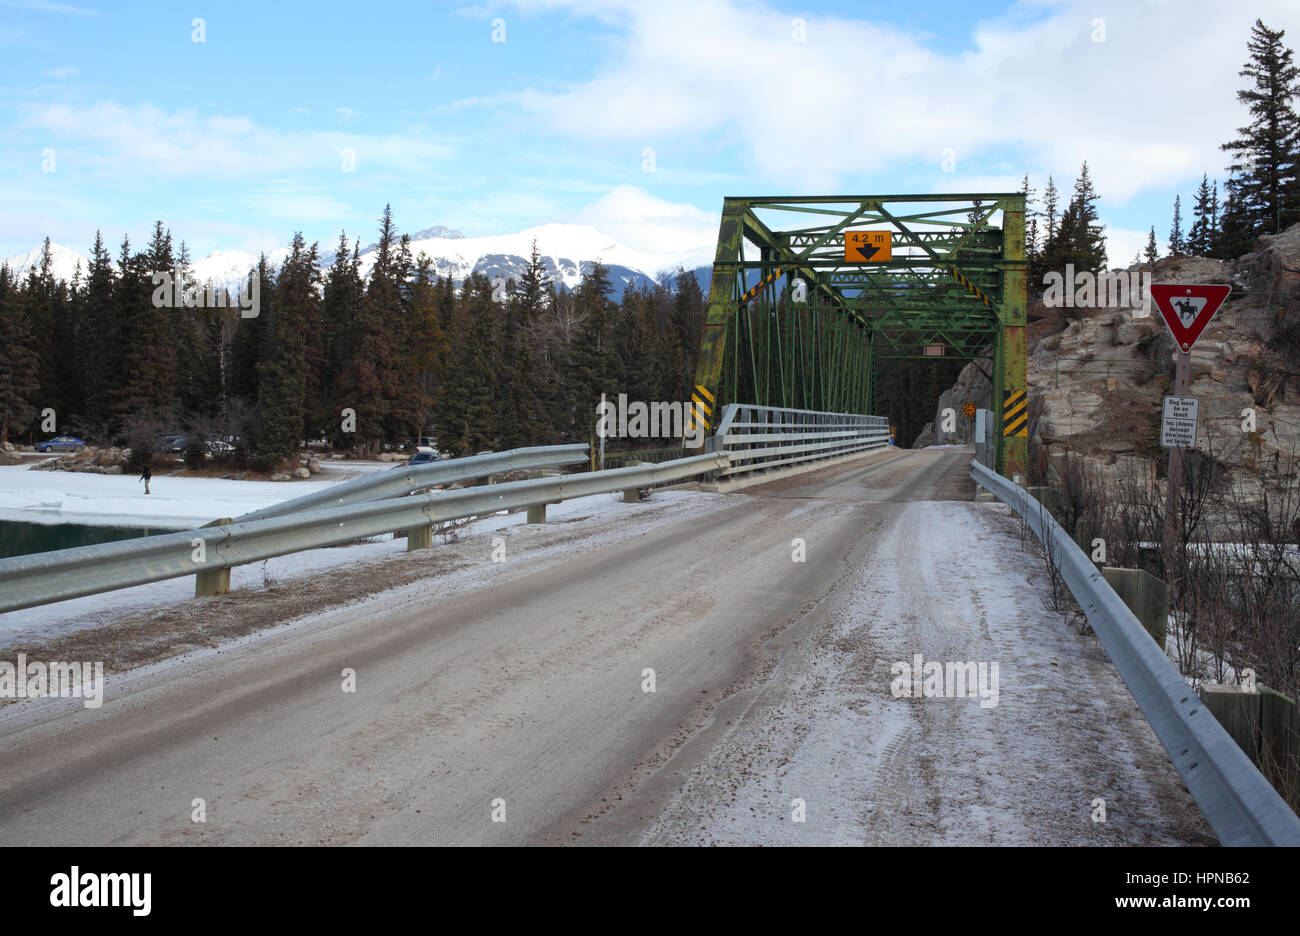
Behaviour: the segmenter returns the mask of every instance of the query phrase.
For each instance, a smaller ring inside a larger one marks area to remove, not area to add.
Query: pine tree
[[[0,418],[0,445],[8,441],[11,433],[18,435],[36,414],[35,397],[39,383],[39,360],[35,350],[29,315],[16,281],[7,265],[0,265],[0,350]]]
[[[1049,212],[1049,234],[1042,251],[1040,272],[1062,271],[1067,264],[1073,264],[1077,270],[1098,270],[1103,268],[1107,258],[1104,233],[1096,208],[1098,196],[1093,187],[1086,161],[1075,184],[1073,194],[1058,222],[1054,220],[1054,206]],[[1054,203],[1055,197],[1054,186],[1051,193]]]
[[[400,313],[400,300],[394,266],[397,259],[396,230],[391,214],[391,206],[386,205],[380,221],[380,237],[373,252],[374,260],[369,281],[360,302],[354,344],[348,348],[340,376],[340,407],[354,410],[356,418],[356,442],[367,452],[376,452],[395,429],[390,421],[390,416],[401,418],[407,414],[395,414],[393,404],[398,390],[397,383],[401,378],[394,352],[394,320]]]
[[[1148,239],[1144,253],[1146,263],[1150,265],[1154,265],[1159,257],[1157,241],[1153,226],[1151,226]]]
[[[415,261],[411,286],[407,294],[407,316],[409,324],[409,370],[412,376],[411,383],[418,393],[415,403],[418,414],[418,437],[435,430],[435,407],[440,391],[440,380],[448,352],[447,342],[441,326],[438,305],[437,278],[430,259],[422,252]]]
[[[572,420],[572,432],[577,440],[588,438],[596,423],[596,406],[602,393],[610,394],[617,361],[610,345],[610,337],[614,308],[608,297],[610,286],[608,269],[597,260],[589,273],[584,274],[574,297],[575,310],[582,323],[570,348],[567,376],[566,408]]]
[[[1099,270],[1105,267],[1107,259],[1104,231],[1097,209],[1098,196],[1093,186],[1086,161],[1081,164],[1080,174],[1075,184],[1072,201],[1075,211],[1075,230],[1071,247],[1076,258],[1076,266],[1091,270]]]
[[[669,316],[676,346],[681,350],[676,376],[675,392],[669,399],[685,402],[690,400],[693,389],[696,361],[705,319],[705,300],[698,281],[693,273],[680,269],[674,280],[673,300]]]
[[[1057,233],[1058,219],[1058,192],[1054,184],[1053,179],[1050,175],[1044,195],[1044,215],[1046,223],[1044,235],[1045,241],[1051,241],[1055,239]]]
[[[450,363],[444,375],[443,392],[435,407],[439,445],[461,456],[471,455],[490,448],[498,435],[494,420],[498,410],[495,397],[497,387],[492,365],[496,347],[495,326],[499,307],[492,297],[492,283],[481,273],[473,273],[465,280],[452,316]]]
[[[1169,253],[1171,257],[1181,256],[1184,252],[1185,246],[1182,231],[1181,209],[1180,196],[1176,195],[1173,216],[1169,238]]]
[[[1197,190],[1193,207],[1193,223],[1189,231],[1186,244],[1188,252],[1195,256],[1207,256],[1210,249],[1210,191],[1207,173],[1203,175],[1202,182]]]
[[[256,366],[258,378],[254,449],[258,456],[272,462],[291,457],[296,453],[304,434],[307,409],[308,363],[305,335],[307,322],[313,317],[320,277],[317,244],[308,248],[300,232],[294,235],[290,252],[276,278],[274,301],[269,308],[263,302],[260,316],[266,316],[262,348]]]
[[[170,421],[175,408],[177,383],[176,356],[171,325],[173,296],[160,276],[173,274],[174,260],[170,233],[158,220],[146,251],[126,261],[119,283],[121,296],[115,303],[127,326],[122,337],[127,349],[124,362],[125,378],[116,403],[117,415],[122,419]]]
[[[105,438],[109,435],[111,422],[110,399],[113,393],[115,376],[121,373],[123,345],[118,336],[119,321],[113,302],[115,279],[110,256],[101,233],[97,230],[90,257],[90,265],[84,287],[79,298],[81,327],[76,356],[85,393],[85,420],[101,428]]]
[[[1249,60],[1238,75],[1252,81],[1254,85],[1238,91],[1237,100],[1247,105],[1251,119],[1249,124],[1238,129],[1238,137],[1220,147],[1233,155],[1229,188],[1249,232],[1248,239],[1263,233],[1276,233],[1300,219],[1300,120],[1292,101],[1300,92],[1300,70],[1293,62],[1292,51],[1283,44],[1284,31],[1269,29],[1257,18],[1248,41]]]
[[[352,406],[351,389],[347,382],[347,371],[359,339],[360,306],[364,288],[356,245],[350,246],[346,234],[341,234],[335,258],[326,276],[321,311],[323,373],[320,378],[322,393],[311,420],[313,426],[321,428],[336,446],[355,445],[355,437],[343,432],[343,409]]]
[[[1224,259],[1232,259],[1250,251],[1255,235],[1251,220],[1241,202],[1240,186],[1235,175],[1231,175],[1225,184],[1225,197],[1220,215],[1215,255]]]
[[[1040,282],[1042,275],[1040,249],[1040,235],[1038,221],[1040,213],[1035,207],[1035,190],[1030,187],[1029,176],[1027,172],[1022,181],[1022,192],[1025,197],[1025,216],[1026,220],[1025,239],[1025,255],[1030,283]]]
[[[1206,252],[1208,256],[1213,256],[1216,245],[1219,239],[1219,213],[1220,209],[1217,186],[1217,180],[1213,180],[1211,190],[1208,214],[1208,224],[1206,240]]]

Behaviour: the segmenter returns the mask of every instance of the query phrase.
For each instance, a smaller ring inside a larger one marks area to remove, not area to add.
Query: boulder
[[[298,467],[294,473],[297,478],[303,479],[310,478],[311,473],[307,467]]]
[[[8,450],[0,451],[0,466],[10,466],[20,464],[22,460],[21,456],[15,452]]]
[[[122,464],[114,464],[107,467],[102,472],[107,475],[122,475],[124,471]]]
[[[290,477],[288,474],[281,472],[270,475],[270,480],[274,482],[290,481]]]

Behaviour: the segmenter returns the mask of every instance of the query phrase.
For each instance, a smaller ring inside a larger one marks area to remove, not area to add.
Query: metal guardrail
[[[726,468],[726,455],[712,454],[676,460],[672,462],[422,494],[298,512],[279,517],[240,521],[188,531],[27,555],[0,560],[0,613],[172,578],[215,571],[309,549],[340,544],[388,532],[425,527],[432,523],[682,479]]]
[[[725,475],[831,457],[883,447],[889,445],[889,426],[887,417],[868,415],[831,413],[742,404],[727,404],[714,438],[713,450],[729,454],[733,466],[719,474]]]
[[[1051,540],[1051,552],[1063,578],[1221,843],[1225,845],[1300,845],[1300,820],[1213,716],[1095,566],[1051,516],[1046,508],[1019,486],[973,461],[970,477],[1025,519],[1043,544]]]
[[[352,480],[237,517],[235,522],[264,519],[310,510],[402,496],[414,491],[452,482],[487,476],[500,472],[582,463],[588,461],[588,444],[577,444],[523,448],[417,465],[399,465],[371,476]]]

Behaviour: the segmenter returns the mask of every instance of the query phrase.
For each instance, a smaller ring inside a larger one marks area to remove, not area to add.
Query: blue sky
[[[1164,239],[1175,192],[1189,199],[1203,171],[1224,175],[1218,147],[1244,119],[1235,97],[1249,29],[1256,16],[1300,42],[1300,4],[1270,0],[1247,5],[1191,0],[1096,2],[759,3],[740,0],[524,0],[496,3],[160,3],[0,0],[0,257],[25,251],[45,236],[84,252],[98,226],[114,246],[126,232],[137,242],[160,217],[201,256],[214,249],[260,250],[285,245],[295,230],[330,246],[343,228],[369,242],[384,204],[391,201],[400,230],[443,224],[473,235],[506,233],[554,221],[590,223],[636,249],[682,251],[711,241],[723,195],[995,191],[1017,188],[1025,171],[1040,190],[1049,173],[1067,190],[1085,157],[1094,171],[1115,262],[1128,262],[1150,223]]]

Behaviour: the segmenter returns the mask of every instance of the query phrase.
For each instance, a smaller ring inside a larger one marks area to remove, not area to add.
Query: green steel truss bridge
[[[999,470],[1006,475],[1024,471],[1027,439],[1025,371],[1025,197],[1023,193],[725,198],[696,378],[696,410],[710,417],[729,402],[847,413],[874,413],[877,379],[883,368],[937,356],[973,360],[993,349],[993,385],[1002,389],[1002,406],[995,406]]]

